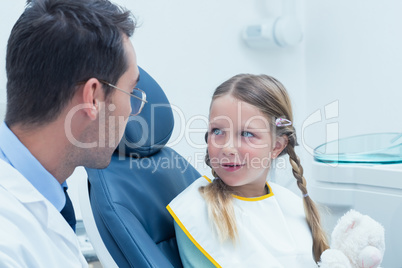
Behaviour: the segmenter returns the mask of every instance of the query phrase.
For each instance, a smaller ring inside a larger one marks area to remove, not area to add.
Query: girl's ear
[[[288,144],[288,139],[287,135],[281,135],[283,136],[276,137],[275,143],[273,147],[272,155],[272,159],[276,159],[279,155],[286,147]]]

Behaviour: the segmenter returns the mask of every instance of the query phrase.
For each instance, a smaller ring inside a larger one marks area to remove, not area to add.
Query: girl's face
[[[265,185],[266,179],[272,158],[276,158],[285,146],[283,137],[274,142],[268,119],[257,108],[252,105],[237,99],[230,95],[225,95],[215,99],[212,103],[210,111],[210,119],[208,137],[208,150],[211,166],[226,185],[230,186],[238,195],[246,197],[254,197],[266,194]]]

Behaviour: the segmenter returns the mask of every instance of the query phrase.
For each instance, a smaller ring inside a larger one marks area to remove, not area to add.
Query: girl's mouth
[[[244,164],[228,163],[226,164],[221,164],[222,168],[227,171],[230,172],[232,172],[236,171],[240,169],[244,166]]]

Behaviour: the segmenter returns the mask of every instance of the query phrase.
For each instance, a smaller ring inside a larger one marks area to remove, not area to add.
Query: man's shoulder
[[[14,193],[19,190],[17,185],[12,186],[2,183],[5,181],[0,179],[0,218],[7,218],[11,219],[22,218],[26,217],[22,211],[26,209],[23,204],[17,197]],[[13,175],[13,171],[8,174],[4,174],[2,169],[1,177],[9,180],[13,178],[7,175]]]
[[[62,217],[56,219],[56,213],[52,214],[47,207],[45,202],[30,202],[24,203],[14,196],[12,192],[0,185],[0,267],[27,267],[34,263],[41,267],[55,267],[63,263],[68,267],[86,267],[84,258],[80,255],[78,243],[75,236],[68,233],[70,227],[65,223]],[[51,250],[58,247],[61,250],[55,251]],[[48,256],[50,252],[52,256]],[[63,233],[60,231],[67,231]]]
[[[0,224],[1,228],[0,233],[1,239],[3,243],[10,243],[13,241],[4,241],[11,239],[22,239],[27,233],[25,232],[30,232],[35,229],[33,225],[31,228],[26,228],[27,224],[32,224],[31,214],[26,208],[23,203],[18,200],[14,194],[2,185],[0,185]],[[14,238],[8,236],[9,232],[13,234]]]
[[[19,171],[17,170],[7,162],[4,159],[0,158],[0,177],[9,176],[22,176],[21,173],[17,172]]]

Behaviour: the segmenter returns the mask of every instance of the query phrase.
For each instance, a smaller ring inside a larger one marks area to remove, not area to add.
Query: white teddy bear
[[[368,216],[361,214],[355,210],[351,210],[340,218],[332,233],[330,249],[323,252],[319,266],[321,268],[377,268],[381,264],[385,249],[384,229],[383,226]]]

